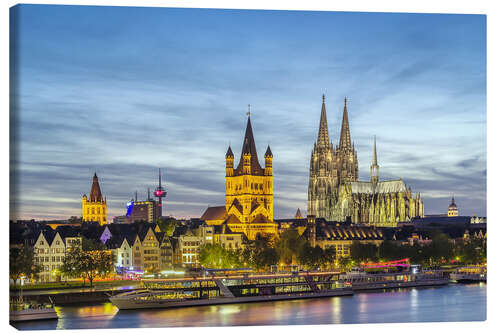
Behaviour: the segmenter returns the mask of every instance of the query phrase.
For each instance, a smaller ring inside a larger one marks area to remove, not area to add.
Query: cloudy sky
[[[225,151],[230,143],[239,161],[246,120],[247,105],[251,103],[253,128],[260,161],[269,143],[274,154],[275,218],[292,217],[297,208],[306,211],[309,158],[318,130],[322,94],[326,94],[326,104],[331,141],[338,143],[344,96],[348,98],[351,134],[357,151],[361,180],[368,180],[373,138],[376,134],[381,179],[401,178],[424,198],[426,214],[445,213],[453,193],[461,215],[486,215],[486,17],[479,15],[393,14],[334,12],[266,11],[70,6],[21,5],[11,10],[14,35],[12,40],[11,157],[11,218],[59,219],[81,214],[81,195],[90,191],[93,172],[97,170],[102,190],[108,201],[109,217],[125,214],[125,203],[139,190],[139,200],[157,183],[157,167],[162,167],[168,194],[163,214],[179,217],[199,217],[207,207],[224,204]]]

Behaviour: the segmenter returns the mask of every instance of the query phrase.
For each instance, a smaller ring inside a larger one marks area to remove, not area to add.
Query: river
[[[21,323],[14,324],[16,328],[24,330],[57,329],[85,329],[161,327],[214,326],[329,324],[420,322],[453,321],[479,321],[486,320],[486,283],[477,284],[452,284],[440,287],[399,289],[386,291],[360,293],[353,296],[257,303],[196,307],[188,308],[120,311],[109,302],[105,303],[90,305],[56,307],[59,316],[58,320]]]

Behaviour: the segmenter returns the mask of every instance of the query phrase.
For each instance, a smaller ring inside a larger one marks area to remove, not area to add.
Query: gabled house
[[[56,227],[56,231],[51,231],[50,229],[46,229],[40,233],[34,247],[34,258],[35,264],[41,265],[42,271],[38,274],[38,279],[43,282],[57,281],[61,277],[60,267],[62,266],[65,255],[72,247],[77,247],[81,246],[81,237],[77,230],[65,229],[58,230]]]

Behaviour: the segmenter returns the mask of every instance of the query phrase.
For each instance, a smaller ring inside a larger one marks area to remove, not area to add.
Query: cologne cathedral
[[[379,167],[377,163],[376,143],[374,140],[372,163],[370,169],[370,181],[359,181],[357,155],[350,136],[347,106],[347,99],[344,100],[343,116],[339,144],[334,147],[329,137],[325,103],[325,96],[323,96],[318,137],[311,154],[308,196],[308,214],[331,221],[338,221],[342,222],[350,219],[352,223],[379,226],[394,226],[399,222],[405,222],[416,216],[424,217],[424,205],[419,193],[413,198],[411,191],[401,179],[379,181]]]

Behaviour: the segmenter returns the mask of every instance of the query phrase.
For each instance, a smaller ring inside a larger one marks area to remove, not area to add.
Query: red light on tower
[[[164,197],[166,196],[166,192],[162,189],[157,189],[154,193],[155,197]]]
[[[159,202],[158,205],[160,208],[160,216],[162,216],[162,208],[161,210],[162,204],[162,198],[165,198],[167,193],[165,189],[162,187],[161,182],[161,169],[159,169],[159,182],[158,186],[154,192],[154,196],[157,197]]]

